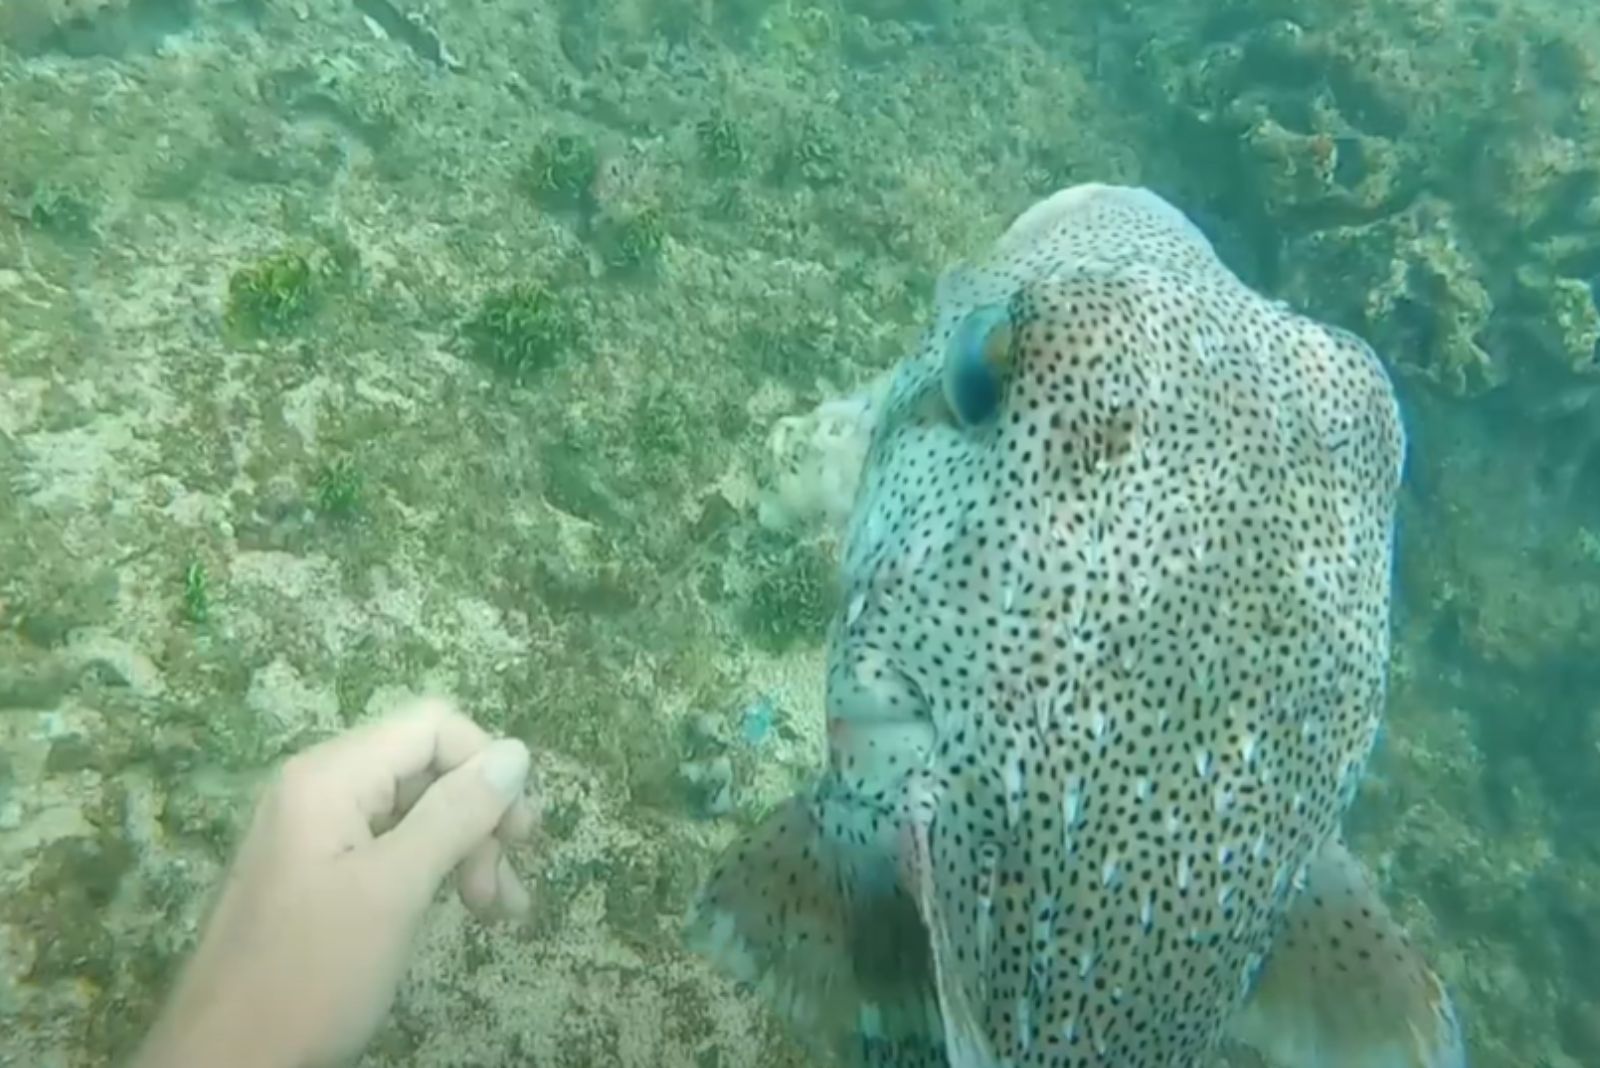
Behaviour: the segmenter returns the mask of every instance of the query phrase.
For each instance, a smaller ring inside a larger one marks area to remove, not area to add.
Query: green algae
[[[776,171],[781,179],[796,180],[815,187],[830,187],[846,179],[843,152],[832,126],[814,115],[806,114],[794,127],[776,159]]]
[[[756,642],[770,649],[782,651],[799,642],[821,640],[837,604],[837,593],[833,562],[817,547],[801,544],[784,548],[764,549],[758,560],[758,576],[743,606],[741,618],[747,631]]]
[[[577,206],[587,202],[599,169],[599,154],[593,143],[574,133],[560,133],[535,146],[529,153],[520,170],[520,183],[529,195],[542,202],[560,206]]]
[[[604,259],[611,268],[624,271],[642,269],[653,265],[660,256],[666,235],[665,219],[661,210],[653,206],[647,206],[604,221],[600,231],[599,241]]]
[[[350,520],[361,514],[366,500],[366,481],[362,471],[350,456],[338,456],[323,463],[317,468],[313,480],[313,497],[317,511],[334,520]]]
[[[702,158],[719,173],[732,174],[739,172],[749,161],[750,151],[738,124],[724,113],[716,113],[698,122],[694,128]]]
[[[229,279],[225,324],[239,337],[258,337],[287,333],[311,317],[318,299],[316,273],[308,256],[300,251],[286,250],[270,255],[238,269]]]
[[[99,210],[94,192],[81,183],[63,182],[58,180],[41,182],[27,198],[24,210],[26,219],[35,227],[65,237],[82,238],[92,235]]]
[[[522,382],[530,376],[553,367],[576,347],[583,335],[575,311],[553,290],[540,282],[522,282],[488,293],[462,328],[468,352],[474,359],[515,382]]]
[[[308,238],[278,249],[238,268],[229,277],[223,316],[224,335],[234,344],[304,338],[313,324],[328,325],[331,314],[357,302],[361,277],[360,254],[348,237],[336,228],[307,223]]]
[[[189,563],[184,570],[182,586],[182,614],[184,619],[191,623],[198,624],[207,622],[210,617],[210,585],[208,573],[203,562],[196,560]]]

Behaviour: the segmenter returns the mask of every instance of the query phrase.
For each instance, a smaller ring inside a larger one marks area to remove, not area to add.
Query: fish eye
[[[957,326],[948,343],[945,355],[943,380],[945,397],[951,411],[963,426],[976,426],[992,418],[1000,406],[1004,386],[1011,364],[1014,331],[1009,306],[1003,303],[982,305],[970,311]]]

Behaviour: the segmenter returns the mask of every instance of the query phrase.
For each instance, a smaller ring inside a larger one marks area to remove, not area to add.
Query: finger
[[[529,779],[525,789],[525,795],[517,800],[507,811],[496,831],[496,836],[508,844],[529,841],[540,827],[542,816],[542,802],[537,794],[538,786],[530,769]]]
[[[524,787],[530,764],[529,752],[519,740],[503,739],[492,743],[472,758],[431,785],[399,824],[373,844],[374,863],[391,868],[390,874],[405,885],[417,886],[417,909],[424,908],[443,879],[495,830]]]
[[[511,866],[509,857],[502,852],[496,869],[497,899],[502,914],[509,919],[519,922],[525,920],[531,911],[531,897]]]
[[[382,752],[401,776],[433,767],[435,754],[449,756],[452,752],[458,764],[490,740],[488,733],[462,713],[451,700],[436,695],[407,699],[386,715],[368,721],[321,743],[308,753],[334,763],[347,758],[348,753]]]
[[[363,844],[392,825],[396,816],[402,783],[419,778],[424,788],[442,768],[455,767],[489,744],[489,735],[442,698],[420,698],[406,703],[390,715],[351,730],[293,756],[284,765],[269,799],[279,816],[297,827],[301,847],[307,851],[341,853]]]
[[[327,741],[311,754],[322,767],[335,767],[345,774],[355,772],[383,787],[382,796],[365,808],[368,814],[385,815],[395,807],[395,783],[418,776],[424,781],[460,766],[493,740],[487,732],[441,697],[423,697],[404,704],[388,715]]]
[[[396,821],[410,809],[438,776],[430,769],[405,776],[397,781],[394,815]]]
[[[435,776],[430,770],[407,776],[397,781],[395,788],[395,800],[391,810],[388,814],[367,819],[367,825],[372,836],[385,834],[396,825],[417,801],[425,790],[435,780]]]
[[[304,761],[311,773],[336,783],[343,794],[354,798],[360,812],[369,822],[380,821],[396,810],[401,781],[421,776],[423,783],[462,764],[491,743],[491,736],[444,699],[428,697],[408,702],[390,715],[342,734],[305,753]]]
[[[492,836],[485,839],[475,846],[457,869],[457,889],[465,906],[481,919],[490,920],[496,916],[498,892],[498,869],[503,853],[497,839]]]
[[[384,833],[400,821],[437,777],[432,769],[407,776],[396,783],[395,801],[391,814],[372,820],[372,830],[374,834]],[[531,837],[539,822],[539,815],[529,798],[520,798],[507,810],[494,834],[505,843],[524,841]]]

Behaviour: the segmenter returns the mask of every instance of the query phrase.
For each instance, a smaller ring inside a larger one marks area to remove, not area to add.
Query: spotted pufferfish
[[[1465,1068],[1462,1034],[1449,993],[1389,913],[1339,833],[1379,730],[1386,689],[1393,516],[1405,441],[1391,382],[1367,343],[1261,296],[1238,279],[1181,211],[1145,189],[1088,184],[1063,190],[1024,211],[980,262],[953,266],[940,280],[931,324],[914,352],[880,380],[819,410],[830,431],[805,459],[845,520],[840,607],[828,643],[826,768],[813,787],[779,807],[724,855],[690,919],[690,942],[732,975],[761,989],[804,1035],[846,1064],[906,1068],[1188,1068],[1206,1063],[1225,1040],[1244,1043],[1281,1068]]]

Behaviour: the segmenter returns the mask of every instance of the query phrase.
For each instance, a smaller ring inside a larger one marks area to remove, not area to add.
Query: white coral
[[[870,440],[888,383],[888,376],[883,376],[849,396],[825,401],[808,414],[780,419],[769,434],[770,469],[758,503],[758,518],[765,528],[837,536],[849,516]]]

